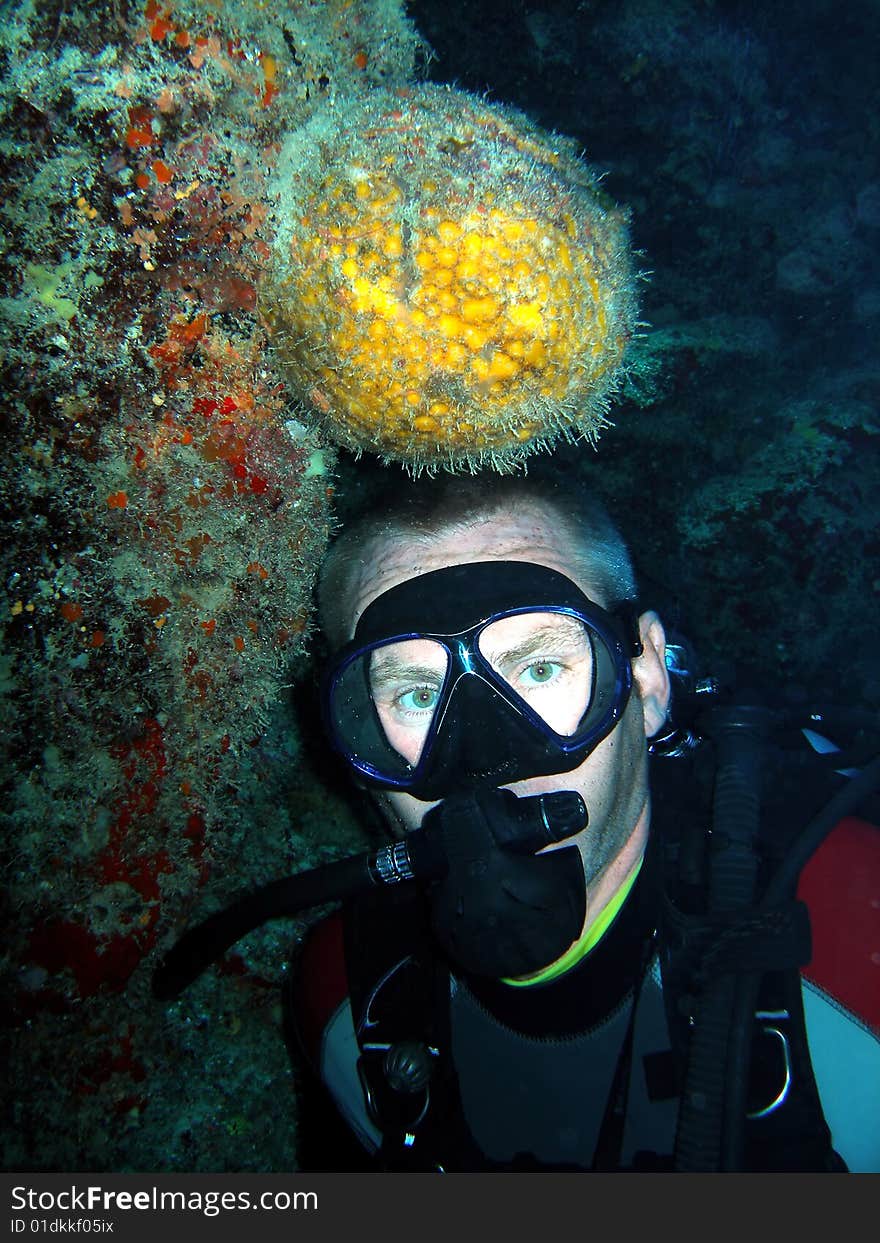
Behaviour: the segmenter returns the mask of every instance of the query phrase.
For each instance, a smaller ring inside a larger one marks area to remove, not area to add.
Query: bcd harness
[[[388,1170],[675,1170],[838,1171],[846,1168],[832,1147],[810,1060],[798,969],[812,956],[807,908],[790,896],[766,909],[757,904],[713,911],[687,882],[694,852],[685,835],[656,831],[652,835],[643,875],[611,929],[568,984],[567,1001],[597,986],[590,957],[623,965],[619,991],[604,992],[607,1012],[587,1014],[582,1032],[570,1032],[579,1081],[571,1087],[598,1098],[595,1140],[569,1160],[545,1160],[525,1148],[502,1160],[486,1154],[467,1123],[468,1095],[478,1074],[460,1076],[461,1040],[454,1056],[454,1015],[464,999],[486,1017],[479,1039],[498,1040],[499,1055],[520,1024],[495,1005],[503,986],[481,997],[478,983],[456,981],[432,944],[425,903],[411,892],[358,899],[346,910],[346,964],[359,1053],[358,1070],[370,1118],[383,1136],[379,1162]],[[625,1135],[638,1064],[644,1069],[649,1097],[660,1102],[675,1097],[678,1115],[666,1146],[628,1150]],[[592,1065],[603,1023],[616,1025],[614,1051],[601,1068]],[[534,996],[516,1004],[541,1014],[555,984],[544,990],[514,990]],[[745,1038],[746,1083],[736,1081],[735,1042]],[[478,1065],[493,1066],[493,1045],[470,1050]],[[651,1008],[662,975],[663,1023]],[[744,1126],[730,1126],[724,1110],[741,1109]],[[536,1056],[552,1059],[563,1046],[549,1042]],[[750,867],[758,867],[758,842],[749,836]],[[626,952],[615,956],[614,941],[623,937]],[[531,1121],[540,1129],[539,1106]]]
[[[752,1043],[751,1099],[748,1105],[745,1169],[815,1171],[840,1169],[821,1107],[809,1055],[797,967],[810,957],[808,916],[801,902],[768,917],[746,918],[733,925],[684,915],[666,900],[657,947],[649,936],[625,997],[626,1018],[610,1084],[602,1083],[605,1105],[595,1149],[575,1163],[547,1165],[524,1151],[510,1165],[491,1161],[480,1148],[467,1126],[452,1050],[451,1012],[454,1004],[449,969],[432,950],[423,912],[408,894],[407,903],[353,903],[346,916],[346,953],[351,1003],[360,1052],[358,1070],[370,1118],[384,1136],[380,1158],[383,1168],[416,1170],[529,1169],[620,1170],[637,1019],[647,980],[656,984],[656,964],[649,957],[656,947],[662,968],[666,1026],[671,1039],[671,1058],[662,1047],[643,1059],[650,1093],[662,1098],[680,1088],[706,982],[742,971],[763,977],[750,1032]],[[701,1114],[688,1134],[679,1123],[675,1154],[640,1151],[636,1168],[672,1169],[679,1153],[701,1148]],[[580,1069],[588,1088],[592,1069],[588,1061]],[[491,1047],[477,1054],[492,1059]]]

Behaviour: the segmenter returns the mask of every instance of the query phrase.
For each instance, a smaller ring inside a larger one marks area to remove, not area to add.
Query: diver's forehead
[[[421,575],[451,566],[481,561],[522,561],[545,566],[566,575],[590,597],[590,584],[585,583],[569,535],[561,531],[550,516],[539,512],[525,512],[484,519],[465,530],[428,537],[422,534],[387,538],[372,542],[365,550],[365,557],[353,593],[349,637],[353,634],[360,616],[375,599],[390,589]]]

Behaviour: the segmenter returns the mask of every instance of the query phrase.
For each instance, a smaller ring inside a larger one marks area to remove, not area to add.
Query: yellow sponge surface
[[[380,91],[324,109],[288,141],[278,166],[275,256],[264,293],[264,310],[295,394],[339,444],[423,469],[493,466],[508,470],[559,436],[596,438],[636,320],[626,216],[600,193],[595,176],[566,139],[549,135],[522,116],[443,87],[414,87],[402,92]]]

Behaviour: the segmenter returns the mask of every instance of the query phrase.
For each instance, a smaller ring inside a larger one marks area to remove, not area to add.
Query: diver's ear
[[[647,611],[639,617],[639,631],[643,649],[642,654],[633,661],[633,672],[636,686],[643,710],[645,734],[650,738],[661,728],[667,718],[671,692],[669,676],[666,663],[666,636],[661,620],[655,612]]]

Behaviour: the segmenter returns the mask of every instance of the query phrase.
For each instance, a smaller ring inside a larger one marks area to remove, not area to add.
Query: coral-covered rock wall
[[[252,883],[306,864],[325,850],[316,831],[321,812],[296,796],[302,749],[283,689],[305,648],[313,577],[329,533],[334,453],[297,419],[262,324],[261,289],[274,240],[267,186],[283,137],[301,126],[324,99],[411,79],[418,42],[396,3],[159,3],[38,4],[5,5],[0,40],[0,214],[3,226],[2,343],[4,434],[0,487],[8,525],[3,547],[4,816],[10,925],[5,947],[14,1033],[7,1052],[14,1092],[5,1163],[21,1168],[217,1168],[224,1160],[248,1169],[247,1127],[219,1121],[220,1138],[242,1152],[211,1157],[211,1126],[195,1140],[186,1101],[161,1076],[180,1071],[188,1001],[165,1013],[148,995],[157,953],[191,920]],[[235,1030],[264,1007],[258,983],[239,988]],[[292,1163],[293,1115],[278,1131],[278,1164]],[[283,1051],[277,1027],[265,1079],[281,1072]],[[152,1111],[149,1142],[139,1134],[146,1110]],[[223,1044],[233,1036],[210,1006]],[[191,1055],[210,1058],[211,1040]],[[168,1110],[167,1134],[155,1119]]]

